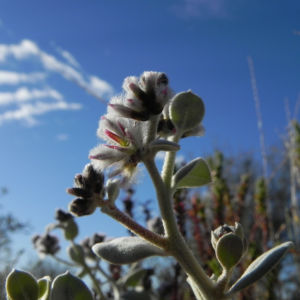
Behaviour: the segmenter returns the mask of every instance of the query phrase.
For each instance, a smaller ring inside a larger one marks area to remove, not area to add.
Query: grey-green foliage
[[[39,292],[39,287],[37,282],[35,278],[29,273],[22,271],[13,269],[6,279],[6,289],[7,295],[9,300],[38,300]]]
[[[52,283],[50,300],[93,300],[93,297],[91,293],[83,281],[68,272],[65,273],[56,277]]]
[[[50,290],[51,284],[51,278],[49,276],[45,276],[45,277],[39,279],[38,282],[39,292],[38,299],[41,300],[49,300],[50,298],[50,294],[51,288]]]
[[[123,285],[127,287],[134,287],[138,285],[138,284],[144,277],[147,273],[147,269],[142,269],[138,268],[129,272],[128,274],[120,278],[118,282],[119,285]]]
[[[93,300],[93,296],[85,284],[78,278],[72,275],[68,272],[57,276],[52,283],[50,277],[46,276],[38,280],[30,273],[19,270],[12,270],[6,280],[6,293],[8,300]]]
[[[174,187],[179,188],[186,188],[199,187],[207,184],[211,182],[212,178],[211,179],[211,174],[208,166],[204,159],[200,158],[196,158],[188,163],[177,171],[176,173],[173,177],[173,183]]]
[[[92,248],[95,254],[111,263],[116,264],[128,264],[136,262],[147,257],[156,255],[165,256],[165,252],[159,248],[137,237],[120,237],[122,238],[117,238],[110,241],[96,244]]]
[[[177,130],[179,130],[183,133],[194,128],[199,125],[203,118],[205,113],[205,109],[204,104],[201,98],[190,91],[178,93],[172,100],[170,105],[169,112],[171,120],[175,126]]]
[[[247,287],[261,278],[275,266],[282,258],[293,244],[292,242],[285,242],[269,250],[261,255],[253,261],[245,271],[244,273],[232,287],[229,291],[230,294],[237,292]]]

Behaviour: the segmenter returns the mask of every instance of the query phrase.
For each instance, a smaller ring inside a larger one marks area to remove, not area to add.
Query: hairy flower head
[[[108,108],[108,113],[112,113],[117,114],[126,118],[129,118],[141,121],[145,121],[150,120],[151,116],[160,114],[166,104],[170,99],[172,95],[172,91],[169,87],[169,81],[165,73],[148,71],[142,74],[139,78],[132,76],[125,78],[123,85],[124,93],[119,96],[112,98]]]
[[[114,167],[114,171],[109,176],[114,176],[121,173],[127,177],[131,177],[135,170],[137,165],[141,160],[146,151],[145,138],[145,132],[144,127],[147,125],[142,122],[138,122],[131,119],[119,118],[112,115],[106,115],[101,118],[98,131],[97,130],[98,136],[105,140],[108,144],[101,144],[90,151],[90,159],[92,159],[95,166],[101,170],[103,170],[108,167]]]

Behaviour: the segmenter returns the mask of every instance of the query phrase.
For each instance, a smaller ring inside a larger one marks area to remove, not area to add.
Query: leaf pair
[[[51,284],[50,277],[47,276],[37,280],[33,277],[30,273],[18,270],[12,270],[6,280],[6,291],[9,300],[93,300],[93,296],[83,281],[67,272],[56,277]]]

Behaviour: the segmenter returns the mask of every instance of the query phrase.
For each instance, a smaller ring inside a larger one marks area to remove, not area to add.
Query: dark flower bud
[[[65,210],[59,209],[57,211],[56,209],[55,215],[55,219],[60,222],[66,222],[72,219],[73,219],[73,217],[70,213],[63,211]]]
[[[90,190],[85,189],[81,188],[74,187],[72,188],[67,189],[67,192],[72,195],[75,196],[82,198],[88,198],[92,196],[92,191]]]
[[[90,245],[91,247],[97,243],[100,243],[104,241],[106,237],[106,235],[99,233],[95,233],[90,240]]]
[[[44,254],[48,254],[53,255],[59,251],[60,247],[59,245],[59,241],[57,237],[49,234],[44,234],[46,235],[35,235],[32,239],[32,241],[34,245],[34,247],[39,253]]]
[[[69,210],[72,215],[79,216],[87,215],[92,214],[95,210],[97,206],[97,200],[102,199],[104,195],[105,190],[104,185],[104,177],[103,173],[96,170],[95,169],[92,164],[87,164],[83,170],[82,174],[77,174],[74,181],[75,187],[67,189],[68,193],[77,197],[78,197],[69,204]]]
[[[92,250],[92,246],[93,246],[98,243],[100,243],[104,241],[106,237],[104,234],[95,233],[92,237],[88,237],[81,241],[80,244],[83,250],[86,257],[93,260],[95,259],[99,259],[94,253]]]
[[[97,194],[103,194],[104,176],[101,172],[95,170],[92,164],[87,164],[84,169],[82,173],[83,174],[77,174],[74,179],[74,187],[67,190],[67,192],[78,197],[85,198],[91,197],[94,193]]]
[[[71,214],[78,217],[81,216],[88,215],[92,214],[95,210],[97,206],[95,202],[95,201],[87,199],[77,198],[70,203],[68,208]]]

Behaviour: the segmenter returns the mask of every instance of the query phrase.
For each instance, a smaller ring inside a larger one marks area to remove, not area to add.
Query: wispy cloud
[[[61,48],[62,47],[57,47],[57,50],[64,59],[71,65],[76,68],[80,68],[80,64],[79,63],[76,59],[70,52],[66,50]]]
[[[37,61],[44,70],[44,72],[32,72],[27,73],[8,70],[0,70],[0,85],[24,85],[19,87],[14,91],[0,91],[0,125],[7,121],[22,120],[31,125],[37,124],[36,116],[59,110],[77,110],[81,108],[81,105],[77,103],[69,103],[65,100],[63,95],[55,89],[48,86],[45,88],[46,80],[46,76],[53,74],[58,74],[65,79],[74,83],[96,98],[102,101],[112,96],[114,92],[113,87],[106,81],[94,75],[87,75],[81,69],[79,64],[69,51],[59,48],[60,54],[64,57],[65,61],[59,59],[53,55],[44,51],[32,40],[25,39],[17,44],[0,44],[0,65],[10,62],[11,60],[22,61],[29,61],[34,60],[34,65]],[[34,87],[28,88],[25,84],[40,84],[41,82],[45,85],[41,87]],[[13,105],[17,106],[12,109],[7,107]]]
[[[15,85],[23,83],[35,83],[39,81],[43,80],[47,77],[45,73],[38,72],[30,73],[22,73],[14,72],[10,71],[0,70],[0,85]]]
[[[22,87],[13,92],[0,92],[0,106],[9,105],[19,103],[21,103],[33,100],[45,98],[50,98],[54,99],[58,101],[62,101],[63,100],[63,96],[57,91],[53,89],[49,88],[44,89],[42,90],[38,89],[34,89],[30,90],[26,87]]]
[[[23,60],[32,57],[39,59],[43,67],[48,71],[55,72],[59,74],[64,77],[64,78],[73,82],[90,94],[95,97],[104,102],[104,98],[112,96],[114,90],[112,86],[107,82],[95,76],[92,77],[103,82],[102,89],[96,88],[90,83],[92,82],[89,77],[85,76],[79,71],[72,66],[59,60],[55,57],[43,51],[39,48],[37,44],[30,40],[23,40],[18,44],[14,44],[8,45],[4,44],[0,44],[0,62],[5,62],[7,58],[11,56],[18,60]]]
[[[181,0],[180,3],[174,5],[172,8],[178,16],[185,17],[194,17],[206,19],[217,18],[223,18],[228,17],[229,13],[228,9],[228,5],[231,0]]]
[[[0,124],[1,126],[4,122],[17,120],[21,121],[25,121],[27,125],[35,125],[39,122],[33,117],[40,115],[53,111],[62,110],[77,110],[81,108],[81,105],[77,103],[68,103],[64,101],[60,101],[56,102],[49,103],[43,102],[37,102],[33,104],[25,104],[14,110],[7,111],[0,115]]]

